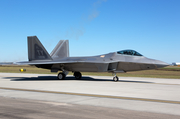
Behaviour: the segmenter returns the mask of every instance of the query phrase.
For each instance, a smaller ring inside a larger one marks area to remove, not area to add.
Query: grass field
[[[143,77],[160,78],[167,78],[180,79],[180,67],[174,66],[169,66],[169,67],[153,70],[136,71],[132,72],[122,73],[118,73],[116,74],[120,77]],[[28,73],[45,74],[58,74],[56,73],[51,73],[50,70],[43,69],[37,68],[34,66],[0,66],[0,72],[13,73]],[[82,75],[89,75],[106,76],[112,76],[112,74],[110,73],[105,73],[89,72],[82,72]],[[26,72],[20,72],[19,69],[26,69]],[[71,75],[74,73],[70,72],[69,71],[69,75]]]

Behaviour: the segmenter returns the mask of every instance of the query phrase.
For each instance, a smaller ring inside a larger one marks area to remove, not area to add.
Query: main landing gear
[[[61,73],[63,72],[59,73],[57,77],[58,77],[59,80],[61,80],[65,79],[66,76],[65,73]]]
[[[61,80],[65,79],[66,75],[67,75],[66,72],[60,72],[57,77],[58,77],[59,80]],[[82,75],[80,72],[74,72],[74,75],[76,79],[81,79]]]
[[[80,72],[74,72],[74,75],[76,79],[81,79],[82,75]]]

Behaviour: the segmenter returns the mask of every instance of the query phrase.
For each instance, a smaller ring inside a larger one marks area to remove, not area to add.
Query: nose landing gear
[[[119,78],[116,76],[114,76],[113,79],[115,82],[119,81]]]
[[[113,80],[116,82],[120,80],[119,79],[117,75],[116,77],[116,73],[112,73],[114,74]]]

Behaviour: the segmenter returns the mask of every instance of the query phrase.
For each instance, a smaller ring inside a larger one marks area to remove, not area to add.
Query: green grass
[[[170,66],[168,67],[155,70],[150,70],[138,71],[123,73],[118,73],[116,74],[120,77],[142,77],[159,78],[165,78],[180,79],[180,67],[174,66]],[[58,74],[56,73],[51,73],[50,70],[43,69],[37,68],[34,66],[0,66],[0,72],[13,73],[28,73],[45,74]],[[82,75],[87,75],[104,76],[112,76],[112,74],[110,73],[104,72],[98,73],[100,72],[82,72]],[[26,69],[26,72],[20,72],[19,69]],[[71,75],[74,73],[70,72],[69,71],[69,75]]]
[[[166,67],[158,69],[158,70],[162,70],[173,71],[180,71],[180,67],[178,66],[169,66],[167,67]]]
[[[51,74],[50,70],[38,68],[34,66],[18,66],[14,65],[16,66],[0,66],[0,72],[13,73],[29,73],[44,74]],[[26,69],[26,72],[20,72],[19,69]]]

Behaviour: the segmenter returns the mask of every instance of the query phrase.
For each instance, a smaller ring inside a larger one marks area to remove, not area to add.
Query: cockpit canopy
[[[133,50],[121,50],[123,51],[119,51],[116,53],[121,54],[127,55],[140,56],[144,56],[139,53]]]

